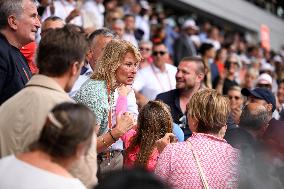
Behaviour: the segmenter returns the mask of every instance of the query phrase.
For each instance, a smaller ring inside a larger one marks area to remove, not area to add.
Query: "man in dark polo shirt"
[[[0,105],[23,88],[30,78],[31,78],[32,74],[29,68],[26,60],[20,51],[21,47],[35,40],[35,36],[37,31],[40,26],[40,22],[38,16],[36,4],[36,0],[0,0]]]
[[[186,106],[190,99],[192,95],[202,87],[202,85],[205,73],[204,66],[201,58],[197,57],[187,57],[183,58],[179,64],[177,73],[176,74],[176,89],[157,95],[156,99],[161,100],[169,106],[170,106],[173,119],[176,124],[180,125],[184,133],[186,140],[190,135],[191,133],[188,126],[185,122],[187,118],[185,117],[186,113]]]

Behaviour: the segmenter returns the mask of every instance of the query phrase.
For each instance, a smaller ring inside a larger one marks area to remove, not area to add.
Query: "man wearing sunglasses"
[[[174,89],[176,85],[175,76],[177,69],[176,67],[167,63],[169,56],[167,48],[164,44],[160,43],[154,44],[152,54],[154,59],[152,64],[138,71],[136,78],[134,82],[133,87],[136,93],[137,102],[139,106],[143,106],[150,100],[154,100],[158,94],[164,92]]]
[[[268,90],[272,90],[272,77],[270,75],[266,73],[263,73],[258,77],[256,87],[267,88]]]

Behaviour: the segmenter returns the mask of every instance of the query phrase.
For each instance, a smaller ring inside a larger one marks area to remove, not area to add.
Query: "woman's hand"
[[[156,146],[159,152],[160,154],[166,146],[170,143],[173,142],[177,142],[177,139],[173,133],[166,133],[164,137],[156,141]]]
[[[233,119],[236,124],[239,124],[240,118],[242,112],[241,108],[234,108],[231,110],[231,114]]]
[[[130,85],[121,85],[118,89],[119,96],[127,96],[132,89]]]
[[[133,128],[134,124],[135,126],[135,121],[134,116],[130,113],[128,112],[124,112],[126,113],[120,114],[117,117],[116,123],[116,127],[112,130],[112,134],[113,134],[115,138],[119,138],[128,131]]]

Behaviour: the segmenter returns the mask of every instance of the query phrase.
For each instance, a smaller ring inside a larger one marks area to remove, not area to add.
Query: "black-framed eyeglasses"
[[[164,51],[154,51],[153,54],[155,56],[159,55],[158,54],[162,56],[166,54],[168,52]]]

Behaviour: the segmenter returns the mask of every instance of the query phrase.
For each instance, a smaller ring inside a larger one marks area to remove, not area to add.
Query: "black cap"
[[[275,97],[271,91],[265,88],[256,88],[252,90],[246,89],[248,88],[243,88],[241,91],[242,95],[247,96],[253,96],[257,98],[265,100],[268,104],[272,104],[272,111],[273,113],[276,108],[276,101]]]

